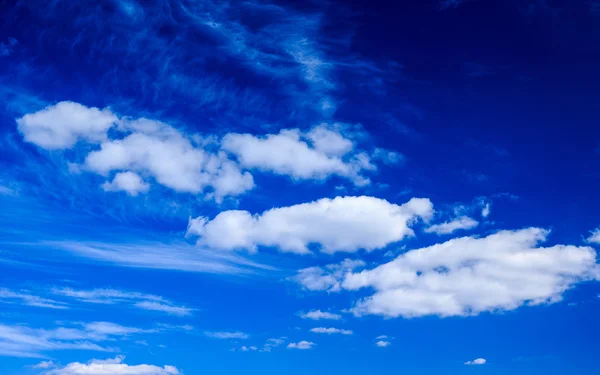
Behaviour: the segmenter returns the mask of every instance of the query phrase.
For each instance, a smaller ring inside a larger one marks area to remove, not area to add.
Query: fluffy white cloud
[[[478,226],[479,223],[475,220],[469,217],[465,216],[460,217],[456,218],[451,221],[439,224],[432,225],[424,230],[425,232],[430,233],[435,233],[439,235],[446,234],[450,234],[458,230],[465,230],[472,229]]]
[[[28,114],[16,120],[19,130],[27,142],[33,143],[45,149],[64,149],[72,147],[78,140],[84,140],[91,143],[98,143],[106,140],[108,129],[118,121],[118,117],[107,108],[102,110],[93,107],[89,108],[77,103],[67,101],[63,101],[34,113]]]
[[[365,152],[357,150],[353,141],[344,134],[343,126],[338,124],[331,126],[322,123],[305,133],[297,129],[282,130],[277,134],[269,134],[264,136],[230,133],[223,138],[222,145],[223,149],[237,156],[240,164],[248,168],[254,168],[283,175],[287,175],[299,180],[313,179],[322,180],[334,175],[350,179],[358,186],[368,184],[369,180],[361,175],[361,171],[376,170],[376,166],[370,162],[372,157]],[[395,158],[398,154],[377,152],[377,156],[381,156],[387,161]]]
[[[303,312],[299,313],[299,315],[302,319],[321,320],[339,320],[341,319],[341,315],[328,312],[324,312],[320,310],[313,310],[305,313]]]
[[[235,162],[229,160],[224,153],[214,153],[195,146],[191,139],[182,133],[166,124],[146,119],[141,119],[133,121],[122,121],[121,127],[130,134],[121,139],[112,139],[101,144],[101,148],[87,155],[84,165],[85,169],[107,176],[111,171],[123,171],[140,172],[151,176],[160,184],[179,192],[201,193],[207,188],[211,188],[214,195],[218,200],[226,196],[233,196],[241,194],[251,189],[254,185],[252,176],[247,172],[242,172]]]
[[[391,343],[391,342],[383,340],[380,340],[376,342],[376,346],[379,347],[386,347],[392,344]]]
[[[166,365],[162,367],[158,366],[145,364],[135,365],[128,365],[123,362],[124,356],[118,356],[112,359],[102,360],[94,359],[85,364],[78,362],[72,362],[63,367],[54,369],[47,372],[48,375],[137,375],[176,375],[180,374],[179,370],[174,366]]]
[[[321,251],[326,253],[345,252],[354,252],[360,249],[369,251],[381,248],[415,234],[409,226],[419,218],[428,219],[432,214],[434,205],[427,199],[414,198],[400,206],[381,199],[365,196],[358,197],[337,197],[333,199],[324,198],[313,202],[268,210],[259,215],[253,215],[247,211],[234,210],[221,212],[212,220],[202,217],[191,219],[188,228],[188,234],[199,236],[198,244],[206,247],[225,250],[244,249],[256,251],[257,246],[268,246],[277,247],[282,251],[298,253],[309,253],[308,245],[313,244],[319,245]]]
[[[310,332],[317,333],[333,334],[352,335],[354,331],[350,330],[347,330],[330,327],[331,328],[321,327],[318,327],[310,329]]]
[[[414,317],[427,315],[450,316],[462,316],[475,315],[485,311],[512,310],[520,306],[555,302],[561,299],[562,293],[578,282],[594,278],[598,273],[596,253],[592,248],[563,245],[540,247],[540,243],[546,240],[549,232],[538,227],[512,231],[501,231],[483,238],[467,237],[453,239],[441,244],[406,252],[390,262],[371,269],[358,272],[332,272],[324,268],[319,278],[313,270],[309,285],[319,286],[321,290],[339,289],[356,290],[363,288],[373,288],[376,293],[359,301],[351,310],[356,315],[374,314],[392,317]],[[296,278],[301,284],[307,278]]]
[[[313,342],[305,341],[301,341],[297,343],[289,343],[287,347],[287,348],[292,349],[306,350],[310,349],[315,345]]]
[[[476,358],[478,359],[473,359],[475,360],[465,362],[465,365],[482,365],[486,363],[487,362],[486,359],[482,358]]]
[[[590,236],[585,240],[590,243],[600,244],[600,227],[591,232]]]
[[[130,196],[136,196],[140,193],[144,193],[148,191],[150,187],[149,183],[145,183],[139,175],[135,173],[130,171],[122,172],[116,174],[111,182],[105,182],[101,187],[106,191],[123,191],[127,192]]]
[[[249,336],[245,333],[241,332],[237,331],[239,332],[205,332],[205,335],[212,338],[221,339],[247,339]]]

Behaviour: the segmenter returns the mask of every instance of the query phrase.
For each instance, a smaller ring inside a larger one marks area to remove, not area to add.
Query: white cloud
[[[119,119],[108,109],[88,108],[78,103],[63,101],[34,113],[28,114],[16,120],[19,129],[25,140],[46,149],[64,149],[72,147],[77,141],[82,140],[92,143],[99,143],[107,139],[107,132]]]
[[[484,204],[483,202],[483,207],[481,211],[481,216],[485,218],[486,218],[490,215],[491,211],[491,205],[489,202],[485,202]]]
[[[11,325],[0,324],[0,355],[8,356],[41,358],[45,357],[44,352],[62,350],[114,351],[114,348],[98,345],[104,342],[110,342],[129,335],[159,332],[155,330],[123,326],[108,322],[75,323],[69,326],[59,326],[53,329],[31,328],[21,325]]]
[[[381,335],[377,337],[376,336],[376,340],[383,340],[388,338],[388,336],[386,335]]]
[[[476,358],[478,359],[473,359],[475,360],[465,362],[465,365],[482,365],[486,363],[487,362],[486,359],[482,358]]]
[[[247,347],[248,346],[243,346],[239,349],[242,351],[256,351],[259,349],[255,346],[251,346]]]
[[[249,336],[245,333],[237,331],[238,332],[205,332],[205,335],[212,338],[221,339],[247,339]]]
[[[53,288],[52,293],[63,296],[73,298],[81,302],[101,304],[129,304],[134,307],[141,309],[147,310],[164,312],[171,315],[186,316],[191,315],[193,309],[188,307],[175,305],[170,301],[160,296],[149,294],[110,289],[77,290],[70,288]]]
[[[63,367],[54,369],[46,373],[48,375],[133,375],[176,375],[180,374],[179,370],[174,366],[166,365],[162,367],[147,364],[131,365],[123,364],[124,356],[118,356],[112,359],[102,360],[94,359],[85,364],[78,362],[72,362]]]
[[[591,232],[590,236],[585,240],[590,243],[600,244],[600,227],[592,231]]]
[[[357,268],[365,266],[364,262],[360,260],[355,260],[345,259],[344,261],[338,264],[331,264],[324,267],[311,267],[299,270],[297,274],[289,279],[295,281],[308,290],[317,291],[324,291],[337,292],[341,290],[342,282],[345,275],[346,274]]]
[[[324,198],[317,201],[268,210],[259,215],[253,215],[247,211],[234,210],[221,212],[212,220],[202,217],[191,219],[188,226],[188,235],[199,235],[198,244],[206,247],[225,250],[244,249],[255,251],[258,246],[269,246],[278,247],[281,251],[299,253],[309,253],[308,245],[315,244],[320,245],[320,250],[325,253],[352,252],[362,249],[369,251],[381,248],[415,234],[410,227],[418,218],[428,219],[432,215],[433,206],[429,200],[414,198],[400,206],[378,198],[361,196],[359,197],[337,197],[333,199]]]
[[[143,302],[138,302],[133,305],[137,307],[146,310],[159,311],[164,312],[171,315],[186,316],[190,316],[193,309],[182,306],[175,306],[170,304],[150,301],[141,301]]]
[[[369,180],[360,174],[364,171],[372,171],[378,169],[371,162],[367,153],[356,149],[354,142],[344,134],[343,126],[339,124],[331,125],[321,124],[304,133],[297,129],[285,129],[276,134],[269,134],[264,136],[230,133],[223,138],[222,145],[223,149],[237,156],[239,161],[242,166],[289,176],[298,180],[305,180],[310,179],[323,180],[333,175],[349,179],[359,186],[368,184]]]
[[[20,291],[16,292],[5,288],[0,288],[0,302],[10,303],[14,303],[18,301],[19,304],[30,306],[46,308],[57,309],[67,309],[70,307],[65,303],[33,295],[26,291]]]
[[[313,310],[305,313],[303,312],[299,313],[299,315],[302,319],[321,320],[321,319],[326,320],[339,320],[341,319],[341,315],[328,312],[324,312],[320,310]]]
[[[235,162],[229,160],[224,153],[212,153],[195,146],[190,138],[171,126],[160,122],[146,119],[140,119],[132,121],[121,121],[121,127],[130,134],[121,139],[114,139],[101,143],[101,149],[87,154],[84,165],[85,169],[107,176],[111,171],[127,171],[143,173],[151,176],[160,184],[176,191],[198,194],[204,192],[206,188],[211,188],[216,199],[219,200],[226,196],[233,196],[241,194],[254,187],[253,177],[247,172],[242,172]]]
[[[155,242],[135,243],[109,243],[65,241],[45,241],[37,244],[37,246],[67,251],[81,257],[91,259],[108,264],[130,267],[153,269],[161,269],[221,274],[255,274],[268,270],[276,270],[272,267],[252,261],[234,253],[226,252],[217,252],[207,249],[199,249],[195,246],[184,243],[159,243]]]
[[[537,227],[513,231],[501,231],[483,238],[468,237],[456,238],[443,243],[406,252],[390,262],[362,272],[332,272],[325,267],[319,276],[315,270],[309,284],[320,290],[374,288],[375,294],[358,301],[351,311],[356,315],[374,314],[390,317],[413,317],[429,315],[448,316],[467,316],[489,311],[512,310],[521,306],[556,302],[561,299],[562,293],[580,281],[592,279],[599,274],[595,251],[591,248],[563,245],[540,247],[540,243],[546,240],[549,232]],[[296,277],[297,281],[306,287],[303,277]]]
[[[122,172],[116,174],[111,182],[105,182],[101,187],[106,191],[123,191],[127,192],[130,196],[136,196],[140,193],[144,193],[148,191],[150,187],[149,183],[145,183],[139,175],[135,173],[130,171]]]
[[[376,346],[379,347],[386,347],[392,344],[390,343],[392,342],[381,340],[380,340],[376,342]]]
[[[354,331],[350,330],[347,330],[335,328],[329,327],[331,328],[321,327],[318,327],[310,329],[310,332],[317,333],[333,334],[352,335]]]
[[[301,341],[297,343],[289,343],[287,347],[287,348],[292,349],[306,350],[310,349],[315,345],[313,342],[305,341]]]
[[[52,361],[42,361],[37,364],[32,366],[32,368],[39,369],[47,369],[55,367],[57,365]]]
[[[432,225],[424,230],[425,232],[430,233],[435,233],[439,235],[446,234],[450,234],[458,230],[468,230],[477,227],[479,223],[475,220],[469,217],[465,216],[461,216],[451,221],[440,224]]]

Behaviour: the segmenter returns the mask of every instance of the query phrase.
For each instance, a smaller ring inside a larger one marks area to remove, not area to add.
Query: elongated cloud
[[[310,329],[310,332],[316,333],[331,334],[353,335],[353,331],[351,330],[340,329],[331,327],[328,328],[324,327],[318,327]]]
[[[512,310],[524,305],[551,303],[561,300],[563,293],[578,282],[595,278],[598,273],[596,253],[592,248],[564,245],[540,247],[540,243],[546,240],[549,232],[538,227],[512,231],[501,231],[483,238],[467,237],[458,238],[439,244],[409,251],[392,261],[369,270],[354,272],[349,268],[342,272],[334,267],[320,269],[320,274],[312,269],[308,285],[322,285],[322,290],[356,290],[369,287],[375,290],[374,294],[358,301],[351,311],[356,315],[376,314],[391,317],[415,317],[428,315],[451,316],[461,316],[476,315],[484,311]],[[306,287],[308,281],[302,269],[295,279]]]
[[[439,235],[450,234],[456,231],[461,230],[465,230],[472,229],[478,226],[479,223],[475,220],[469,217],[465,216],[461,216],[451,221],[439,224],[432,225],[424,230],[425,232],[430,233],[435,233]]]
[[[313,310],[305,313],[304,312],[300,313],[299,312],[299,316],[303,319],[320,320],[339,320],[341,319],[341,315],[328,312],[324,312],[320,310]]]
[[[428,219],[434,210],[430,200],[414,198],[402,205],[393,204],[385,200],[366,196],[358,197],[339,197],[332,199],[322,199],[312,202],[268,210],[259,215],[253,215],[249,212],[236,210],[220,212],[213,220],[202,217],[191,219],[188,228],[188,235],[199,235],[198,244],[211,248],[227,250],[244,249],[255,252],[258,246],[278,247],[281,251],[303,254],[309,252],[308,245],[317,244],[323,253],[348,252],[355,252],[362,248],[369,251],[381,248],[415,234],[409,226],[420,218]]]
[[[245,333],[237,331],[235,332],[205,332],[205,335],[212,338],[221,339],[247,339],[249,336]]]

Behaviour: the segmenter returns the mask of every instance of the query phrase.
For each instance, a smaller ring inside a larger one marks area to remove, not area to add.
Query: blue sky
[[[600,303],[598,166],[600,162],[600,87],[600,5],[597,1],[491,0],[308,2],[172,0],[30,1],[0,3],[0,206],[0,373],[10,375],[116,375],[368,373],[451,374],[596,374],[600,369],[597,359]]]

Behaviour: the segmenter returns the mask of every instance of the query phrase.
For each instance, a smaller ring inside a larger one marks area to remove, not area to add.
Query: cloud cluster
[[[448,316],[460,316],[475,315],[485,311],[512,310],[524,305],[551,303],[560,300],[564,292],[578,282],[594,278],[597,273],[596,253],[592,248],[562,245],[541,248],[540,243],[546,240],[549,232],[538,228],[528,228],[520,230],[501,231],[483,238],[471,237],[456,238],[443,243],[406,252],[390,262],[362,272],[351,272],[352,267],[337,266],[300,270],[295,279],[306,288],[332,291],[371,288],[376,291],[373,295],[359,300],[351,310],[356,315],[374,314],[390,317],[413,317],[429,315]]]
[[[340,124],[321,124],[305,132],[295,129],[282,130],[277,134],[258,135],[230,133],[219,139],[212,136],[211,141],[194,134],[187,134],[163,122],[142,118],[119,117],[108,108],[102,109],[87,107],[78,103],[63,101],[17,119],[17,125],[25,140],[42,148],[52,150],[73,148],[79,143],[85,143],[92,148],[81,165],[71,163],[71,170],[94,172],[108,179],[101,187],[106,191],[123,191],[133,196],[148,192],[152,181],[180,193],[205,194],[220,201],[225,197],[240,195],[254,188],[254,180],[249,171],[242,169],[254,169],[288,176],[297,180],[323,180],[334,175],[349,179],[357,185],[366,185],[370,180],[362,175],[362,171],[374,171],[378,168],[372,161],[380,160],[386,163],[395,162],[399,159],[398,153],[374,148],[372,155],[359,149],[344,126]]]
[[[591,233],[589,237],[585,240],[589,243],[600,244],[600,228],[596,228],[595,230],[591,231]]]
[[[385,200],[366,196],[357,197],[337,197],[333,199],[324,198],[313,202],[268,210],[259,215],[253,215],[247,211],[234,210],[221,212],[213,220],[203,217],[191,219],[188,226],[188,235],[199,235],[198,244],[210,248],[226,250],[245,249],[252,252],[259,246],[276,247],[282,251],[303,254],[310,252],[309,245],[318,245],[321,252],[327,253],[344,252],[355,252],[361,249],[369,251],[382,248],[414,234],[410,226],[418,219],[428,219],[432,214],[434,205],[427,199],[414,198],[402,205],[396,205]]]
[[[118,356],[114,358],[103,360],[93,359],[86,363],[74,362],[70,363],[63,367],[58,367],[50,370],[45,373],[47,375],[104,375],[108,374],[113,375],[176,375],[180,374],[179,370],[174,366],[166,365],[162,367],[158,366],[145,364],[135,365],[128,365],[123,362],[125,356]]]

